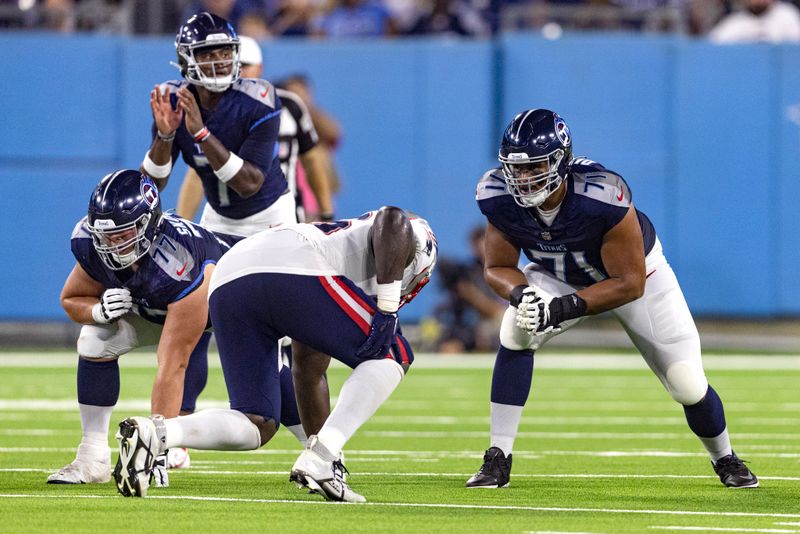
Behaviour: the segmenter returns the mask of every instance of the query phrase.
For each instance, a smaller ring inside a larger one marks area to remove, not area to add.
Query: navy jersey
[[[567,190],[557,215],[549,227],[542,222],[535,208],[524,208],[518,205],[507,191],[502,172],[499,168],[485,173],[478,184],[476,196],[480,209],[490,223],[507,236],[511,242],[522,250],[528,259],[569,284],[583,287],[608,278],[600,253],[604,235],[624,218],[632,202],[630,189],[621,176],[590,160],[580,158],[573,162],[571,174],[567,177]],[[656,237],[654,227],[646,215],[636,210],[643,235],[645,254],[652,250]]]
[[[125,287],[130,291],[134,304],[134,311],[145,319],[158,324],[164,324],[168,305],[182,299],[202,284],[206,264],[215,264],[230,247],[243,238],[221,234],[216,234],[200,226],[173,215],[165,214],[154,243],[146,255],[137,262],[138,269],[134,271],[130,268],[117,271],[109,269],[100,258],[94,248],[85,217],[75,225],[71,239],[71,249],[77,261],[87,274],[107,288]]]
[[[173,163],[180,152],[184,161],[197,172],[201,179],[207,201],[216,212],[228,218],[241,219],[265,210],[287,190],[287,182],[283,175],[278,158],[278,138],[281,109],[281,104],[274,87],[268,82],[260,79],[240,78],[225,91],[213,111],[209,112],[200,107],[203,123],[226,148],[262,171],[265,181],[258,193],[244,199],[216,177],[202,150],[202,145],[195,141],[182,120],[171,149]],[[171,93],[173,108],[177,101],[176,92],[183,86],[189,86],[199,103],[195,88],[184,81],[169,81],[160,86],[161,90],[168,89]],[[157,133],[153,124],[153,136]]]

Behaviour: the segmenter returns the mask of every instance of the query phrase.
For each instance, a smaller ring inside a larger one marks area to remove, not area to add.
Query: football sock
[[[120,383],[119,376],[119,368],[117,360],[107,361],[95,361],[79,358],[77,376],[78,404],[81,418],[82,438],[77,453],[77,458],[88,461],[100,461],[110,463],[110,449],[108,443],[108,434],[111,414],[119,396]]]
[[[532,380],[533,364],[534,360],[532,351],[514,351],[501,346],[498,352],[493,371],[491,391],[491,426],[490,434],[491,446],[500,448],[506,456],[512,453],[513,446],[522,412],[530,391]]]
[[[683,407],[687,422],[690,428],[700,439],[713,461],[732,453],[727,431],[723,405],[715,390],[709,385],[705,396],[701,401],[693,405]]]
[[[356,367],[341,388],[336,406],[318,434],[318,439],[334,456],[338,456],[347,441],[376,411],[398,386],[404,375],[402,367],[393,359],[366,360]]]
[[[258,427],[243,413],[235,410],[223,409],[206,409],[190,415],[173,418],[165,420],[166,434],[166,448],[185,447],[203,450],[254,450],[260,448],[260,433]]]
[[[197,399],[207,383],[208,371],[208,359],[207,355],[211,332],[204,332],[192,352],[185,372],[183,401],[182,399],[181,412],[186,413],[190,413],[195,411]]]

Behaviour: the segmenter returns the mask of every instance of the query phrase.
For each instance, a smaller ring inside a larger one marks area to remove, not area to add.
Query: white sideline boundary
[[[399,508],[469,509],[481,510],[532,511],[560,513],[573,513],[578,512],[616,514],[643,514],[689,516],[785,518],[792,519],[800,518],[800,513],[770,513],[756,512],[710,511],[631,509],[568,507],[549,507],[510,505],[486,505],[427,503],[383,503],[379,502],[351,503],[286,499],[267,499],[195,496],[163,496],[153,495],[146,498],[148,500],[175,500],[267,504],[292,504],[326,506],[349,506]],[[22,494],[0,494],[0,498],[15,499],[122,499],[116,495],[88,495]]]
[[[588,369],[611,370],[649,370],[639,354],[621,352],[591,353],[577,351],[572,353],[545,353],[535,355],[537,369]],[[725,355],[706,352],[703,357],[704,365],[707,370],[800,370],[800,355],[781,355],[763,354]],[[495,358],[495,354],[473,354],[445,355],[434,353],[416,353],[413,367],[419,369],[491,369]],[[47,367],[72,368],[76,366],[77,357],[75,352],[0,352],[0,367]],[[121,368],[156,368],[155,352],[136,352],[120,357]],[[218,354],[212,351],[209,355],[209,368],[220,368]],[[344,367],[342,363],[332,360],[332,366]]]

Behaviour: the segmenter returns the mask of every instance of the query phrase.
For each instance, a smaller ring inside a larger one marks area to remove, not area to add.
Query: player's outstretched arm
[[[193,221],[204,196],[203,186],[200,178],[194,169],[190,168],[187,171],[180,189],[178,198],[176,211],[177,215],[190,221]]]
[[[485,241],[485,253],[484,276],[485,280],[500,297],[510,300],[513,289],[518,286],[527,285],[527,280],[518,267],[520,249],[509,240],[505,234],[488,222]]]
[[[182,400],[185,371],[191,354],[206,327],[208,319],[208,293],[210,278],[215,266],[211,263],[205,267],[203,283],[183,299],[168,305],[166,319],[157,350],[158,369],[152,392],[151,403],[151,413],[162,415],[166,418],[178,416]]]
[[[602,261],[609,278],[576,292],[587,304],[586,314],[595,314],[616,308],[639,298],[644,292],[646,278],[645,271],[645,257],[642,233],[635,208],[631,205],[625,217],[604,236],[601,252]]]

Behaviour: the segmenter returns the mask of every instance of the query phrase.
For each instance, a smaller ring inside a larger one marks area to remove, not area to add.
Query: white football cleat
[[[367,502],[363,496],[354,492],[344,480],[344,476],[347,471],[341,461],[319,442],[316,435],[309,437],[306,447],[296,461],[290,473],[290,481],[297,483],[299,487],[306,487],[313,493],[320,494],[328,500],[356,503]]]
[[[106,483],[110,481],[111,477],[111,472],[110,463],[99,462],[90,462],[77,459],[47,477],[47,484],[76,484],[99,483]]]
[[[119,457],[113,473],[119,493],[127,497],[134,496],[145,497],[150,484],[150,480],[153,473],[156,458],[160,453],[160,443],[154,422],[148,417],[132,417],[122,421],[119,425],[119,430],[116,435],[119,445]]]
[[[188,468],[191,464],[188,448],[173,448],[168,450],[167,455],[167,469],[177,469]]]

